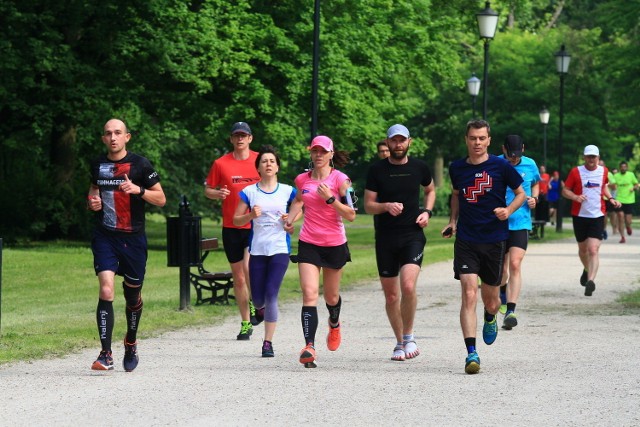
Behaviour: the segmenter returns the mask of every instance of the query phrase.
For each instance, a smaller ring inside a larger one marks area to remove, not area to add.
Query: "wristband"
[[[425,207],[424,212],[426,212],[428,214],[429,218],[431,218],[433,214],[433,213],[430,209],[426,209]]]
[[[139,196],[141,199],[144,194],[145,194],[146,190],[144,187],[140,186],[139,187],[140,191]]]
[[[335,202],[335,200],[336,200],[334,196],[331,197],[324,202],[327,204],[331,204]]]

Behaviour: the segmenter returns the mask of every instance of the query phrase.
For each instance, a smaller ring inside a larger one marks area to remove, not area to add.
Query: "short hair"
[[[382,146],[388,147],[386,140],[381,140],[381,141],[377,143],[377,147],[378,149]]]
[[[274,147],[270,145],[264,145],[259,149],[257,159],[256,157],[255,163],[255,167],[258,171],[262,156],[265,154],[270,153],[274,155],[276,162],[277,166],[280,167],[280,158],[276,151]]]
[[[468,135],[469,130],[472,128],[476,129],[487,128],[487,132],[490,137],[491,133],[490,127],[489,123],[485,120],[475,119],[468,122],[467,121],[466,130],[466,134],[464,135]]]

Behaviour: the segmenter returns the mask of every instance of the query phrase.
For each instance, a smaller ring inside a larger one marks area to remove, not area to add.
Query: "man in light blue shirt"
[[[524,149],[523,139],[518,135],[507,135],[502,149],[505,157],[523,179],[522,187],[525,191],[526,197],[526,202],[508,218],[509,226],[509,237],[507,241],[502,277],[504,282],[500,290],[501,303],[500,311],[505,314],[502,329],[510,330],[518,324],[515,311],[522,284],[521,265],[527,248],[529,233],[532,228],[532,211],[536,207],[538,200],[540,176],[538,166],[534,160],[523,155]],[[515,196],[511,189],[507,189],[506,200],[508,205]]]

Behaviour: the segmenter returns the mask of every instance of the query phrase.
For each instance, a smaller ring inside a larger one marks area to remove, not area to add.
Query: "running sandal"
[[[404,346],[401,344],[397,344],[394,348],[391,360],[396,361],[405,361],[406,357],[404,350]]]

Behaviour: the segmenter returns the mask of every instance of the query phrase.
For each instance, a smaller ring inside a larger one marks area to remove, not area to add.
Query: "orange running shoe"
[[[314,347],[310,342],[301,350],[299,359],[302,364],[307,368],[313,368],[317,367],[316,358],[316,352]]]
[[[335,327],[331,326],[331,324],[329,321],[329,331],[327,337],[327,348],[331,351],[336,351],[339,347],[341,343],[341,327],[340,323]]]

